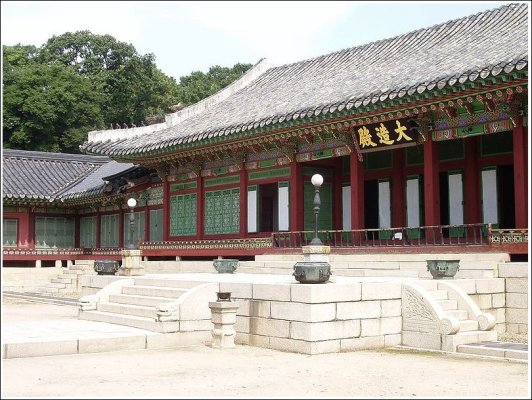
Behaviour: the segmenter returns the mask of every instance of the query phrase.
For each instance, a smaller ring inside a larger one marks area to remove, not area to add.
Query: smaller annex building
[[[273,68],[263,59],[238,80],[212,96],[166,117],[166,122],[143,127],[89,132],[81,150],[90,156],[4,151],[4,259],[8,261],[106,256],[119,258],[120,250],[127,242],[127,198],[136,198],[134,239],[147,257],[203,257],[224,256],[246,257],[269,252],[297,252],[312,239],[314,223],[312,174],[319,173],[324,177],[319,218],[320,238],[336,252],[447,252],[488,251],[507,252],[522,259],[528,256],[528,5],[510,4],[498,8],[376,42]]]

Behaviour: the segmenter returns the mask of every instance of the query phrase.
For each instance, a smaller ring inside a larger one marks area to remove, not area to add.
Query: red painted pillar
[[[98,210],[96,214],[96,247],[99,248],[101,247],[101,216],[99,210]]]
[[[169,182],[165,179],[163,179],[163,186],[162,184],[163,190],[163,241],[169,241],[169,237],[170,209],[169,186]]]
[[[350,178],[351,200],[351,229],[355,230],[358,229],[365,229],[364,206],[364,169],[363,163],[359,161],[355,150],[350,156]]]
[[[437,142],[433,142],[429,133],[429,138],[424,144],[424,204],[425,226],[436,226],[440,225],[440,206],[439,183],[439,176],[438,153]],[[428,230],[426,233],[428,240],[437,240],[439,235],[437,235],[435,230]]]
[[[522,118],[518,118],[517,126],[513,130],[513,141],[514,183],[515,205],[515,222],[516,228],[528,228],[528,220],[527,181],[527,155],[526,130],[523,124]]]
[[[294,154],[294,159],[291,164],[290,185],[290,191],[289,195],[290,199],[290,204],[289,208],[290,212],[290,231],[299,231],[303,230],[303,190],[302,175],[301,164],[296,161]]]
[[[333,182],[333,203],[334,201],[333,210],[333,230],[342,230],[342,166],[342,157],[337,157],[335,160]]]
[[[247,171],[244,167],[240,172],[240,232],[240,237],[246,237],[247,235],[247,176]]]
[[[480,211],[482,207],[480,200],[480,177],[478,160],[479,158],[479,144],[478,137],[472,137],[470,138],[465,138],[465,152],[466,156],[465,160],[464,181],[464,212],[465,210],[464,220],[466,224],[472,224],[481,223],[481,216]]]
[[[196,226],[196,236],[198,240],[203,240],[204,222],[204,202],[205,198],[204,191],[204,178],[200,175],[197,179],[197,193]]]
[[[391,192],[392,214],[392,227],[404,227],[406,224],[405,212],[406,208],[405,199],[405,191],[406,179],[404,175],[405,159],[405,151],[404,147],[399,149],[395,149],[393,153],[393,170],[391,180]]]

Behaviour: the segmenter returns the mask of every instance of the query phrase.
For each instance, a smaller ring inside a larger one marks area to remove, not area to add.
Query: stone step
[[[98,311],[108,312],[118,314],[124,314],[129,315],[149,318],[156,319],[156,312],[154,307],[143,306],[126,304],[120,303],[109,303],[105,302],[103,303],[98,303]]]
[[[528,345],[524,344],[503,342],[494,341],[492,342],[486,341],[486,342],[458,345],[457,350],[458,353],[471,354],[494,357],[515,360],[528,360]]]
[[[448,295],[446,290],[429,290],[429,294],[432,295],[433,298],[437,300],[446,300],[448,299]]]
[[[460,328],[459,332],[478,331],[479,327],[478,321],[465,319],[467,320],[460,320]]]
[[[171,300],[165,297],[145,296],[132,295],[122,294],[110,294],[109,297],[109,303],[116,303],[133,305],[137,305],[151,307],[157,307],[159,304],[164,303],[171,301]]]
[[[134,285],[132,286],[126,286],[122,287],[122,293],[125,294],[147,296],[164,297],[170,299],[177,299],[181,295],[185,293],[189,289],[164,287],[152,286],[148,286]]]
[[[472,331],[460,332],[460,331],[453,335],[442,335],[442,346],[441,350],[451,352],[456,352],[457,346],[461,345],[466,344],[476,343],[484,341],[497,341],[497,333],[494,329],[490,331]]]
[[[430,291],[434,291],[438,290],[438,284],[437,280],[434,280],[431,278],[427,279],[424,279],[416,280],[415,283],[418,286],[420,286],[426,290],[430,292]]]
[[[147,278],[134,278],[134,286],[151,286],[176,288],[183,289],[187,289],[195,287],[200,285],[206,283],[205,281],[199,281],[181,280],[169,279]]]
[[[55,287],[41,287],[37,288],[37,291],[41,293],[59,293],[60,291],[60,289]]]
[[[164,323],[158,322],[151,318],[119,314],[100,311],[81,311],[78,319],[95,321],[128,326],[155,332],[177,332],[179,329],[179,322],[168,322]]]
[[[459,320],[460,321],[466,320],[468,319],[468,315],[467,311],[463,310],[448,310],[444,312],[450,317],[453,317]]]
[[[437,300],[438,304],[439,303],[443,310],[456,310],[458,309],[457,302],[456,300]]]
[[[51,281],[53,283],[58,283],[73,284],[71,283],[77,279],[68,277],[59,276],[56,278],[52,278]]]
[[[63,282],[58,283],[54,282],[51,282],[47,284],[47,287],[54,288],[65,288],[66,286],[67,285]]]

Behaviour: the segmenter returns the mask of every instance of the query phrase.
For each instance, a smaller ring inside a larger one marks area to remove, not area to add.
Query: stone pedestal
[[[141,263],[142,254],[141,256],[141,250],[122,250],[122,265],[118,271],[116,275],[129,276],[136,276],[145,274],[145,270]]]
[[[235,348],[235,334],[234,325],[236,322],[236,315],[238,306],[235,302],[227,301],[218,301],[214,302],[209,302],[209,308],[211,309],[212,315],[211,319],[214,325],[214,329],[212,331],[213,340],[212,345],[213,348]]]
[[[331,268],[329,261],[330,246],[318,245],[302,246],[304,260],[296,263],[294,266],[294,275],[296,280],[301,283],[323,283],[330,280]]]

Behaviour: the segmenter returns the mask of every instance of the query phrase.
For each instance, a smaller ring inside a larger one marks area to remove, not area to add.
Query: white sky
[[[87,29],[96,34],[110,34],[120,41],[131,43],[140,54],[153,53],[156,57],[156,64],[162,71],[176,79],[197,70],[206,72],[212,65],[231,66],[238,62],[254,64],[264,56],[277,66],[385,38],[500,6],[509,2],[476,1],[434,2],[365,2],[331,1],[225,2],[89,1],[1,1],[1,39],[3,45],[26,44],[41,45],[54,35]]]

